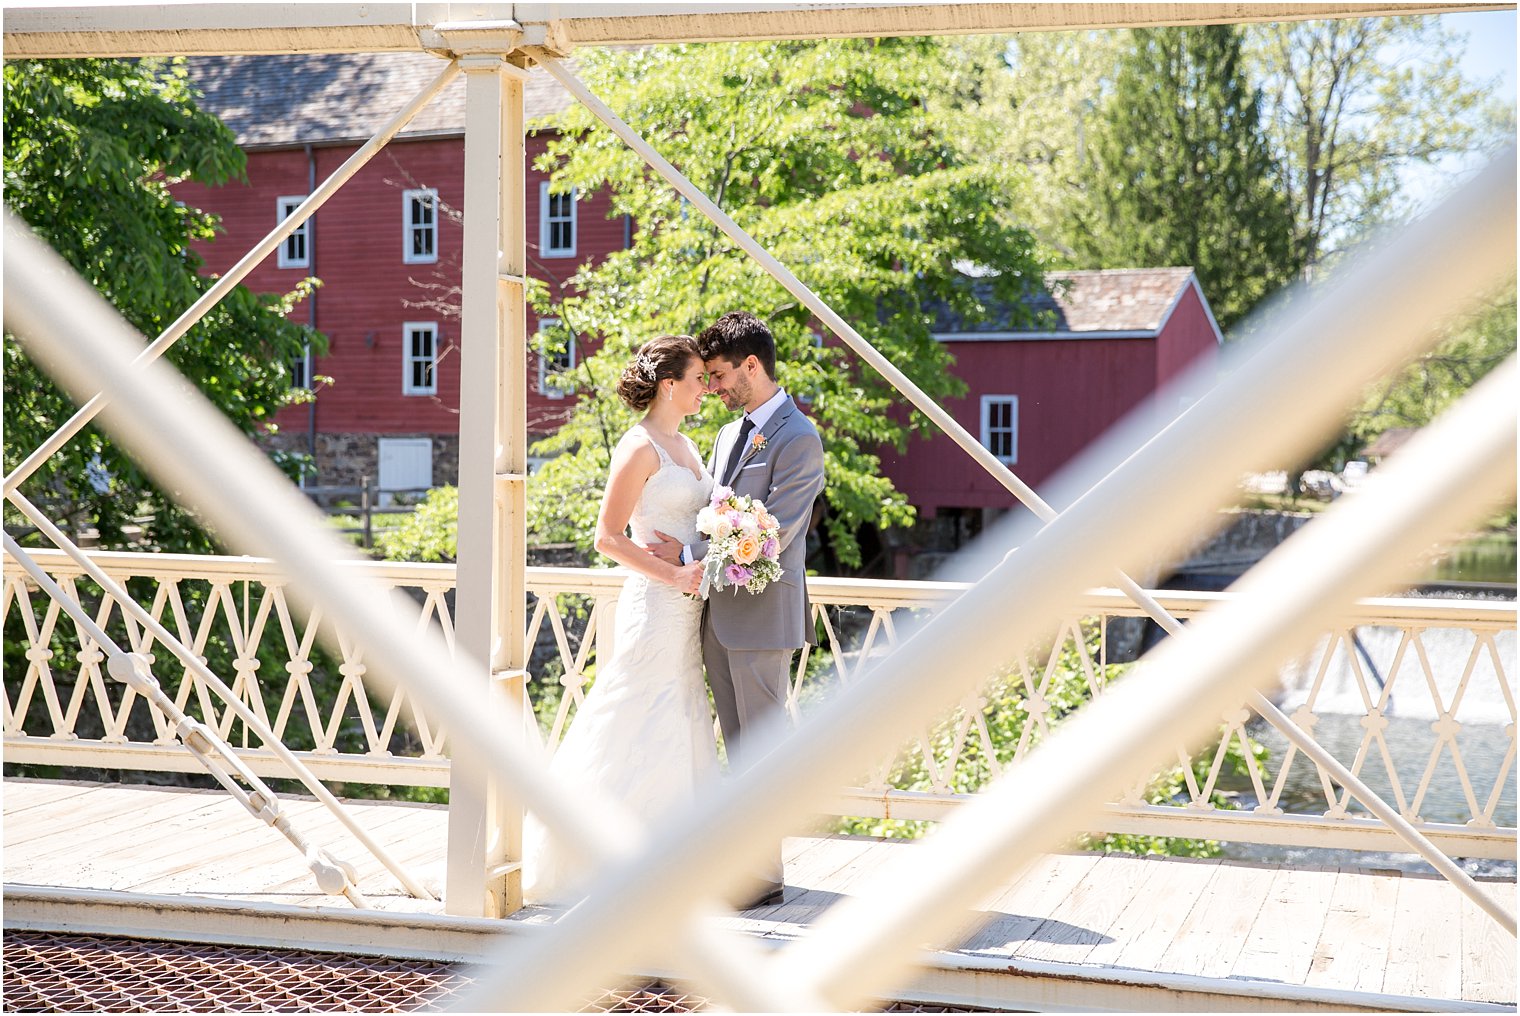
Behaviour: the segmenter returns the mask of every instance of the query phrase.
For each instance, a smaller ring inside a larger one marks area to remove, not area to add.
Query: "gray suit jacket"
[[[709,593],[706,620],[724,647],[730,650],[794,649],[814,640],[805,580],[806,537],[814,503],[825,484],[823,448],[815,426],[788,398],[759,432],[765,437],[764,449],[747,448],[730,484],[737,494],[758,498],[780,523],[782,577],[757,595],[731,589]],[[726,425],[720,432],[708,464],[715,476],[720,464],[726,462],[741,425],[742,417]],[[705,557],[706,543],[692,545],[693,557]]]

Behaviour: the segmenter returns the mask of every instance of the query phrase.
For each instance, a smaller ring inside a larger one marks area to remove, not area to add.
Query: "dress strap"
[[[654,448],[661,461],[662,465],[667,465],[672,464],[674,460],[667,450],[656,440],[651,435],[646,435],[650,443]]]

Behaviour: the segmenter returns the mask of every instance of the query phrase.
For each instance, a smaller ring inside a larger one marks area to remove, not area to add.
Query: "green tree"
[[[1103,100],[1101,122],[1079,170],[1085,196],[1072,210],[1076,226],[1071,238],[1077,267],[1099,268],[1192,265],[1222,327],[1227,329],[1298,273],[1299,257],[1294,240],[1294,213],[1281,190],[1281,172],[1258,122],[1258,94],[1245,75],[1240,35],[1231,25],[1133,30],[1120,56],[1113,87]]]
[[[1450,157],[1491,150],[1515,140],[1514,99],[1484,98],[1495,90],[1492,82],[1467,82],[1460,67],[1461,42],[1440,17],[1409,17],[1286,22],[1252,25],[1244,30],[1250,60],[1263,90],[1263,124],[1284,167],[1284,184],[1294,211],[1298,243],[1308,274],[1357,242],[1380,224],[1406,217],[1416,207],[1400,176],[1412,168],[1437,166]]]
[[[973,264],[995,269],[994,297],[1012,300],[1038,267],[1031,237],[1003,215],[1020,181],[996,161],[969,159],[957,143],[958,122],[940,110],[947,80],[962,72],[967,53],[951,41],[896,39],[682,46],[586,55],[581,72],[596,93],[933,397],[963,391],[931,329],[936,300],[973,319],[985,313],[956,265]],[[769,320],[778,341],[779,383],[805,403],[824,436],[828,485],[825,524],[837,561],[859,565],[858,527],[908,525],[914,511],[881,473],[878,450],[885,445],[903,449],[911,431],[927,425],[915,415],[905,424],[889,412],[903,400],[844,347],[819,338],[810,314],[581,108],[565,114],[541,166],[555,170],[556,187],[610,191],[614,215],[631,215],[639,227],[631,247],[579,272],[563,299],[541,298],[541,311],[560,320],[564,333],[605,342],[563,381],[579,390],[579,405],[566,426],[537,450],[562,453],[535,476],[530,524],[540,541],[587,540],[613,443],[634,418],[614,399],[612,382],[633,347],[661,333],[694,333],[730,309],[746,308]],[[708,447],[724,415],[714,401],[692,430],[697,444]]]
[[[1112,86],[1114,70],[1127,33],[1117,31],[1053,32],[1025,33],[1012,38],[986,37],[965,42],[983,48],[979,65],[987,69],[973,95],[981,115],[971,122],[983,130],[961,132],[961,137],[985,158],[993,157],[1026,173],[1030,184],[1013,194],[1013,220],[1031,231],[1054,259],[1070,263],[1077,253],[1071,245],[1072,208],[1084,198],[1081,171],[1093,133],[1099,128],[1101,99]]]
[[[1516,287],[1513,281],[1479,310],[1451,328],[1441,343],[1399,371],[1369,389],[1346,429],[1343,457],[1348,457],[1383,431],[1397,427],[1424,427],[1451,406],[1488,373],[1516,352]]]
[[[243,177],[245,158],[227,127],[199,108],[180,61],[32,60],[4,64],[4,203],[99,290],[131,324],[149,336],[157,335],[213,283],[197,272],[202,263],[191,243],[213,237],[215,217],[177,202],[170,188],[182,179],[216,184]],[[321,336],[283,316],[316,280],[308,280],[293,294],[272,297],[237,288],[167,353],[173,363],[239,427],[250,432],[303,392],[292,388],[289,364],[308,342],[322,349]],[[143,536],[155,546],[193,552],[210,550],[210,540],[190,516],[163,494],[100,430],[84,430],[29,481],[24,490],[72,530],[97,529],[105,547],[121,542],[123,527],[134,518],[150,518]],[[76,405],[32,364],[9,333],[4,343],[5,467],[7,472],[74,413]]]

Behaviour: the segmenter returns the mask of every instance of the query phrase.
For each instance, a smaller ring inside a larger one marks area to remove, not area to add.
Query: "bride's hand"
[[[677,570],[671,584],[682,592],[695,595],[700,587],[703,570],[703,565],[697,561],[687,565],[680,566]]]

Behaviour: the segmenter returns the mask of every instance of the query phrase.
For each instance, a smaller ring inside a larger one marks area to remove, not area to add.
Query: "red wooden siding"
[[[1169,383],[1200,357],[1205,357],[1209,363],[1217,363],[1219,348],[1215,327],[1201,298],[1199,289],[1195,279],[1184,289],[1176,307],[1157,339],[1157,385],[1163,386]],[[1197,399],[1203,392],[1192,392],[1190,396]]]
[[[406,305],[439,297],[422,287],[428,283],[457,287],[463,229],[448,217],[439,215],[436,264],[404,263],[403,190],[420,187],[437,188],[442,204],[458,209],[463,205],[462,142],[458,138],[392,143],[338,191],[314,217],[313,267],[280,269],[273,254],[245,280],[255,291],[284,293],[309,273],[323,280],[316,296],[315,326],[329,338],[329,353],[314,364],[314,373],[334,377],[335,385],[318,392],[315,427],[321,432],[448,433],[458,431],[459,321],[431,309]],[[224,234],[201,250],[208,271],[224,272],[277,223],[277,198],[308,193],[308,156],[302,149],[249,152],[248,183],[209,189],[187,185],[177,189],[181,199],[222,215]],[[552,282],[567,281],[579,264],[625,246],[624,220],[607,218],[610,201],[605,195],[581,196],[577,216],[576,257],[559,259],[539,256],[539,184],[548,177],[529,168],[525,199],[531,273]],[[439,357],[437,395],[403,395],[403,322],[437,322]],[[538,395],[536,358],[530,356],[528,417],[533,430],[549,431],[571,401]],[[354,146],[313,149],[318,184],[354,152]],[[286,429],[305,431],[310,426],[306,407],[295,407],[276,419]],[[528,139],[528,165],[544,150],[544,137]],[[310,301],[297,306],[294,318],[310,321]],[[538,324],[530,311],[529,330]]]

